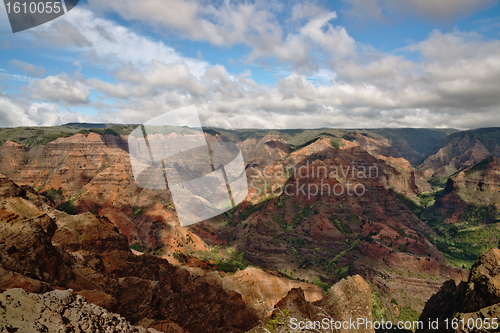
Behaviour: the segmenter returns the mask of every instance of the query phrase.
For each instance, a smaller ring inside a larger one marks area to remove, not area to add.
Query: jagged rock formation
[[[343,322],[350,319],[355,321],[359,318],[363,318],[368,322],[373,322],[372,313],[371,289],[359,274],[342,280],[333,286],[332,286],[327,295],[323,299],[313,303],[309,302],[305,299],[303,290],[299,288],[294,288],[277,304],[273,313],[263,324],[269,323],[271,319],[282,318],[282,323],[276,327],[278,332],[286,332],[293,331],[293,323],[289,319],[294,318],[298,321],[310,321],[323,323],[323,319],[327,319],[330,323],[338,321]],[[374,329],[366,326],[362,326],[355,329],[349,328],[319,330],[322,332],[348,332],[375,333]],[[259,332],[258,327],[251,331],[250,333]],[[304,330],[304,332],[309,332],[309,330]]]
[[[323,308],[330,317],[337,321],[342,321],[351,318],[364,318],[368,321],[372,321],[372,316],[371,289],[361,276],[356,275],[342,280],[331,287],[326,297],[314,303],[317,306]],[[358,330],[354,330],[356,332],[374,332],[374,330],[372,329],[363,328]],[[346,332],[351,332],[352,330],[342,330]]]
[[[131,323],[167,332],[244,332],[259,323],[257,313],[246,306],[240,295],[235,290],[242,292],[251,301],[261,298],[276,301],[291,288],[297,286],[309,289],[307,299],[315,302],[314,308],[319,307],[331,317],[340,319],[346,316],[371,316],[370,290],[367,284],[358,276],[344,280],[331,288],[329,294],[322,300],[323,291],[310,285],[269,275],[259,270],[250,268],[234,275],[210,281],[215,272],[202,276],[194,276],[182,268],[173,266],[165,260],[147,255],[136,256],[130,252],[126,238],[107,220],[88,213],[73,216],[53,209],[47,203],[47,199],[37,194],[29,187],[19,187],[5,177],[0,175],[0,291],[7,291],[0,298],[6,328],[30,329],[31,325],[57,332],[61,324],[65,328],[96,331],[103,325],[118,329],[142,332],[140,328],[133,328],[118,316],[114,319],[107,311],[118,313]],[[9,289],[20,287],[31,292],[47,292],[43,295],[35,295]],[[19,309],[31,314],[20,319]],[[73,291],[49,291],[70,287]],[[251,277],[261,280],[259,288]],[[8,306],[12,304],[22,304],[13,310]],[[308,302],[300,288],[304,302]],[[89,302],[93,304],[84,303],[83,296]]]
[[[110,312],[96,305],[86,302],[85,298],[79,295],[74,295],[72,290],[57,290],[41,294],[28,293],[21,289],[11,289],[0,294],[0,332],[4,333],[15,332],[49,332],[58,333],[73,332],[77,333],[92,332],[115,333],[157,333],[157,330],[133,326],[121,316]],[[177,331],[182,333],[182,328]]]
[[[461,282],[457,285],[453,280],[447,281],[437,293],[429,299],[419,319],[427,324],[431,320],[439,319],[439,331],[446,331],[445,321],[447,318],[449,324],[454,317],[467,323],[470,318],[483,320],[490,317],[490,323],[492,318],[500,318],[500,249],[494,248],[483,254],[477,261],[472,268],[467,282]],[[459,326],[454,332],[487,332],[487,330]],[[435,332],[436,330],[426,327],[416,332]]]
[[[87,301],[96,303],[109,311],[119,313],[134,325],[139,323],[154,328],[170,327],[172,322],[176,323],[188,332],[243,332],[257,324],[257,314],[245,304],[237,292],[227,293],[221,288],[198,279],[183,268],[173,266],[166,260],[148,255],[136,256],[130,252],[127,240],[105,217],[97,217],[90,213],[71,215],[55,210],[48,205],[47,200],[28,187],[20,187],[1,175],[0,177],[0,292],[10,288],[23,288],[28,291],[40,293],[55,289],[71,289],[86,297]]]
[[[238,292],[246,303],[252,306],[257,310],[262,313],[262,317],[268,316],[272,311],[274,306],[294,288],[300,288],[304,291],[305,299],[310,302],[318,301],[324,297],[324,291],[315,285],[272,275],[260,269],[248,266],[245,270],[240,270],[233,275],[223,277],[217,272],[212,272],[205,275],[202,279],[208,281],[212,284],[220,285],[227,293],[233,291]]]

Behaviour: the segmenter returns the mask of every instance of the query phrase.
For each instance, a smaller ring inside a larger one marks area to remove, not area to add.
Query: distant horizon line
[[[445,130],[464,131],[493,128],[500,128],[500,126],[469,128],[439,127],[366,127],[354,128],[332,127],[323,127],[301,128],[254,128],[250,127],[234,128],[229,128],[210,126],[202,126],[202,128],[230,131],[247,130],[270,131],[304,130],[327,130],[331,129],[344,130],[376,130],[387,129],[392,130],[409,129],[420,130],[424,129],[431,130]],[[27,128],[38,128],[61,127],[68,126],[66,127],[84,125],[81,129],[93,129],[91,128],[103,129],[112,126],[140,126],[140,123],[108,123],[104,122],[100,123],[76,122],[65,123],[67,124],[53,125],[10,126],[0,126],[0,129]]]
[[[339,130],[353,131],[364,130],[381,130],[385,129],[390,130],[400,130],[404,129],[411,130],[437,130],[462,132],[465,131],[472,131],[482,129],[500,129],[500,126],[479,127],[473,128],[434,127],[377,127],[355,128],[329,127],[303,128],[243,128],[227,128],[211,126],[202,126],[203,129],[209,129],[229,131],[249,130],[260,131],[279,131],[302,130],[330,130],[334,129]],[[0,126],[0,130],[4,129],[25,128],[36,128],[65,127],[79,126],[83,129],[90,129],[94,128],[99,129],[104,129],[113,126],[138,126],[142,125],[138,123],[107,123],[71,122],[66,124],[56,125],[43,125],[21,126]]]

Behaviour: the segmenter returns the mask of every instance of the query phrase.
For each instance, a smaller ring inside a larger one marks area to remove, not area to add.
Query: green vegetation
[[[71,199],[56,207],[56,209],[67,213],[68,214],[72,215],[76,215],[76,213],[74,211],[74,201],[77,199],[78,195],[73,196]]]
[[[449,134],[458,131],[451,129],[412,129],[408,128],[402,129],[336,129],[332,128],[312,129],[263,130],[255,129],[231,130],[216,128],[204,128],[205,133],[213,134],[221,134],[233,140],[242,141],[252,137],[256,138],[257,142],[261,140],[266,134],[276,134],[280,139],[284,139],[289,147],[292,151],[297,150],[322,138],[327,137],[331,138],[333,147],[337,147],[333,142],[338,142],[343,138],[351,141],[355,138],[349,134],[355,131],[367,136],[378,138],[387,138],[395,148],[399,150],[408,146],[421,153],[426,153],[432,149]]]
[[[313,215],[318,213],[318,211],[314,209],[315,203],[309,204],[304,207],[296,212],[289,224],[285,219],[283,215],[278,212],[272,215],[272,220],[276,223],[282,228],[285,233],[291,233],[300,225],[305,221],[311,218]],[[278,206],[283,207],[285,203],[284,197],[280,197],[278,202]],[[297,206],[295,209],[299,209]]]
[[[331,275],[334,279],[335,281],[339,281],[344,278],[345,278],[349,275],[348,272],[350,266],[348,265],[335,269]]]
[[[235,273],[238,269],[243,270],[247,267],[243,264],[244,254],[244,252],[239,253],[234,260],[221,260],[217,262],[216,263],[217,269],[221,271],[223,271],[227,273]]]
[[[284,329],[287,333],[290,329],[289,322],[290,322],[291,314],[289,310],[285,309],[286,310],[279,310],[274,317],[275,318],[272,318],[266,323],[265,328],[267,331],[272,333],[275,332],[282,332]]]
[[[136,218],[141,215],[142,211],[143,211],[142,208],[136,207],[132,207],[133,215],[134,218]]]
[[[236,252],[232,247],[225,245],[216,245],[211,248],[211,251],[207,252],[198,252],[198,258],[203,261],[206,262],[212,261],[216,266],[218,270],[228,273],[235,273],[238,269],[243,270],[248,266],[244,264],[244,252]]]
[[[341,137],[345,140],[350,141],[354,141],[355,139],[355,138],[352,134],[348,133],[344,135]]]
[[[119,134],[115,131],[109,128],[103,129],[91,128],[93,129],[85,129],[78,131],[79,134],[83,134],[86,136],[91,133],[94,133],[102,135],[108,135],[119,136]]]
[[[436,241],[438,249],[450,257],[463,261],[468,262],[471,266],[477,258],[484,252],[496,246],[500,237],[500,232],[498,229],[498,224],[486,226],[471,227],[467,222],[462,222],[454,225],[440,225],[435,227],[438,237]]]
[[[444,177],[436,177],[428,180],[428,182],[431,186],[433,190],[433,192],[438,192],[439,191],[444,190],[447,182],[448,178]],[[427,192],[428,195],[432,195],[436,196],[432,192],[430,193]]]
[[[424,212],[425,208],[422,204],[418,203],[407,197],[397,192],[392,191],[394,192],[393,193],[396,197],[396,198],[407,206],[415,215],[419,216]],[[432,200],[427,199],[430,201]]]
[[[340,259],[344,257],[346,253],[351,251],[356,247],[360,240],[361,239],[356,239],[352,244],[342,251],[336,254],[333,259],[332,259],[327,263],[326,268],[326,269],[335,268],[337,267],[337,263]]]
[[[180,262],[186,261],[184,260],[183,260],[186,256],[181,252],[179,250],[175,250],[173,254],[172,255],[174,258],[175,259],[179,261]]]
[[[247,208],[238,215],[239,220],[242,221],[246,220],[249,216],[259,211],[263,208],[264,208],[264,204],[263,203],[259,203],[259,204],[252,206],[247,207]]]
[[[129,248],[139,252],[144,252],[144,247],[139,243],[137,242],[129,246]],[[175,253],[174,254],[175,256]]]
[[[407,306],[399,306],[399,311],[400,313],[397,318],[400,321],[407,321],[414,322],[418,320],[420,315],[420,313],[410,307],[411,306],[405,305]]]
[[[91,132],[103,135],[107,134],[116,136],[121,135],[128,135],[137,125],[98,124],[97,124],[72,123],[61,126],[43,127],[27,127],[5,128],[0,128],[0,145],[2,145],[8,140],[12,141],[27,147],[41,145],[45,145],[57,139],[71,136],[80,133],[87,135]]]
[[[331,284],[326,283],[322,281],[319,277],[314,277],[313,280],[313,284],[314,284],[319,287],[323,289],[325,292],[326,293],[328,292],[331,286]]]
[[[388,139],[394,148],[400,150],[404,144],[409,146],[420,153],[426,153],[432,149],[442,140],[452,133],[457,132],[457,130],[451,129],[430,129],[402,128],[396,129],[375,129],[373,132]]]
[[[254,205],[251,205],[247,207],[241,212],[235,216],[236,210],[237,212],[237,207],[225,212],[224,215],[229,219],[228,224],[231,226],[236,226],[238,223],[238,221],[243,221],[253,214],[259,211],[265,207],[265,202],[269,201],[275,197],[275,195],[271,195],[269,196],[264,198]]]
[[[380,297],[379,298],[380,293],[379,289],[371,283],[369,281],[370,289],[371,287],[372,308],[372,312],[373,320],[375,321],[379,321],[386,320],[387,318],[387,308],[384,306],[382,301]]]
[[[463,219],[467,221],[469,224],[474,225],[491,224],[498,221],[497,217],[498,215],[495,208],[492,206],[481,206],[473,204],[469,204],[467,211],[463,214]]]
[[[483,206],[472,204],[468,204],[466,210],[458,216],[455,216],[456,220],[452,222],[449,220],[456,211],[451,208],[443,213],[443,208],[438,207],[435,203],[444,197],[444,185],[447,179],[431,179],[434,191],[419,194],[420,203],[415,202],[401,195],[396,193],[396,197],[402,202],[420,218],[424,222],[432,228],[433,233],[425,235],[445,256],[449,264],[454,267],[468,269],[482,253],[496,246],[500,240],[500,235],[498,213],[494,207]],[[471,169],[481,170],[485,165],[481,162]],[[457,196],[454,200],[461,200]]]
[[[295,215],[292,219],[291,223],[294,229],[305,221],[311,218],[314,214],[318,214],[318,210],[313,210],[316,203],[312,203],[314,204],[308,204]]]
[[[41,193],[40,194],[46,197],[53,203],[60,202],[64,200],[64,197],[61,189],[56,190],[53,188],[52,187],[49,191]]]
[[[346,236],[348,235],[352,232],[348,222],[342,222],[339,220],[334,217],[336,216],[332,216],[328,218],[335,226],[340,232]]]

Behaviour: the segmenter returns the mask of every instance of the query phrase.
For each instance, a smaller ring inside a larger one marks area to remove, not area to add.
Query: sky
[[[251,1],[115,0],[81,0],[75,8],[53,21],[18,33],[12,33],[5,8],[0,3],[0,127],[61,125],[70,122],[141,123],[169,111],[195,103],[203,126],[226,128],[368,128],[395,127],[463,129],[500,126],[500,0],[421,0]]]

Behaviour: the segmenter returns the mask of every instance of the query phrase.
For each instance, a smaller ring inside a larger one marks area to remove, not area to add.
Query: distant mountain
[[[375,129],[371,131],[389,140],[390,144],[406,159],[413,165],[417,165],[420,164],[430,151],[442,140],[450,134],[458,132],[456,129],[428,129],[406,128],[399,128],[395,129]]]
[[[458,131],[453,129],[428,129],[406,128],[384,129],[330,129],[326,128],[320,129],[295,129],[273,130],[241,129],[232,130],[212,128],[204,130],[212,135],[221,134],[235,141],[244,141],[249,138],[255,138],[257,142],[269,134],[275,135],[286,143],[291,150],[296,150],[308,145],[323,137],[334,138],[342,138],[348,140],[353,140],[352,133],[357,133],[377,139],[386,139],[386,142],[390,145],[404,158],[408,160],[413,165],[419,164],[432,149],[443,139],[448,135]]]
[[[110,126],[114,126],[112,124],[98,123],[68,123],[61,126],[68,127],[75,127],[91,129],[92,128],[96,128],[101,129],[106,128]]]
[[[26,127],[4,128],[0,128],[0,145],[3,145],[5,142],[10,141],[20,144],[26,147],[45,145],[59,138],[69,137],[78,133],[85,134],[92,132],[99,134],[105,135],[107,134],[116,136],[123,135],[127,135],[138,125],[126,125],[81,123],[69,123],[65,125],[49,127]]]
[[[484,128],[480,129],[459,132],[451,134],[442,140],[419,167],[425,173],[426,177],[447,177],[458,171],[476,164],[480,162],[491,155],[496,157],[500,157],[500,128]]]

